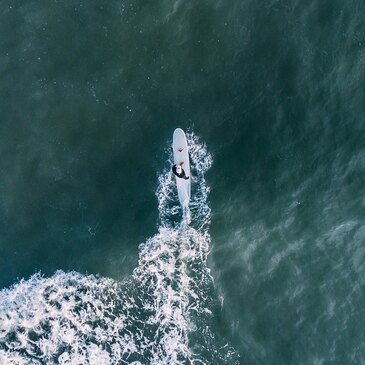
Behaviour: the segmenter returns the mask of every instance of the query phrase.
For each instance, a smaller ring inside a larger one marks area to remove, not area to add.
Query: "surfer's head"
[[[176,168],[176,172],[180,175],[182,172],[182,168],[179,164]]]

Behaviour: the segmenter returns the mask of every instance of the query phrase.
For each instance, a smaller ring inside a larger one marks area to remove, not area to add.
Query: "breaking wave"
[[[216,335],[209,325],[215,300],[213,282],[206,262],[210,241],[209,231],[210,211],[207,200],[209,192],[204,176],[212,163],[212,158],[204,144],[193,134],[187,134],[192,168],[192,197],[190,206],[191,220],[189,225],[183,218],[170,168],[172,162],[171,147],[166,147],[167,167],[160,175],[156,194],[158,201],[160,225],[158,233],[139,246],[139,262],[131,277],[123,282],[91,275],[86,276],[76,272],[67,273],[59,271],[49,278],[37,273],[27,280],[22,280],[11,287],[0,292],[0,364],[135,364],[239,364],[239,358],[235,351]]]

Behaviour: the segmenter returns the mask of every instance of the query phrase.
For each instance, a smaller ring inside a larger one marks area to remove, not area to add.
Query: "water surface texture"
[[[0,11],[0,364],[224,364],[319,365],[365,364],[365,89],[365,3],[359,0],[169,1],[4,1]],[[191,225],[183,222],[170,169],[172,134],[176,126],[186,130],[191,148],[192,180]]]

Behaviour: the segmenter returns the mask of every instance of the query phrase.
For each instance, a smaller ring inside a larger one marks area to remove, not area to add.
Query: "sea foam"
[[[200,364],[219,363],[238,363],[237,356],[231,348],[225,345],[218,349],[214,343],[214,336],[207,325],[211,312],[210,306],[213,289],[213,282],[206,262],[210,241],[209,231],[210,211],[208,204],[209,189],[203,176],[212,164],[212,158],[205,146],[194,134],[187,134],[192,168],[192,195],[190,207],[191,219],[190,224],[183,220],[170,167],[172,163],[171,148],[166,148],[167,168],[159,175],[156,193],[160,217],[158,233],[139,246],[139,262],[131,277],[120,283],[111,279],[71,272],[57,271],[51,278],[36,274],[26,280],[22,280],[11,287],[0,292],[0,364],[151,364]],[[192,338],[200,338],[192,344]]]

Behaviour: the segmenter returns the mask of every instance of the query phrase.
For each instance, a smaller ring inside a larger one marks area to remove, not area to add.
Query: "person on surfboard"
[[[174,164],[172,168],[172,171],[177,177],[182,178],[186,180],[190,178],[187,176],[186,176],[185,172],[182,167],[183,162],[179,163],[181,164]]]

